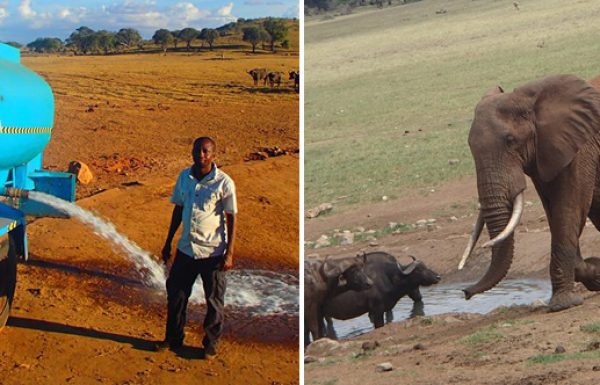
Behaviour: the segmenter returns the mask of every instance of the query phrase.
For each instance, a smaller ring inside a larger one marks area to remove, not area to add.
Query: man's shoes
[[[172,341],[164,340],[154,344],[154,351],[159,352],[161,352],[167,350],[167,349],[174,350],[180,349],[183,345],[183,341]]]
[[[212,346],[205,346],[203,349],[202,354],[202,358],[207,360],[211,360],[215,358],[217,354],[216,349]]]

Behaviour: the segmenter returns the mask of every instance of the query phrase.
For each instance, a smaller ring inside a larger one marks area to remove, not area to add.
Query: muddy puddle
[[[501,306],[522,305],[527,305],[539,299],[547,302],[551,293],[551,286],[549,280],[530,279],[522,280],[504,280],[493,289],[478,295],[469,300],[465,300],[462,290],[470,284],[457,283],[421,288],[423,299],[423,307],[413,306],[413,301],[408,297],[403,297],[393,310],[394,323],[419,315],[429,316],[453,312],[465,312],[485,314]],[[367,315],[350,320],[334,320],[334,325],[338,338],[346,338],[356,336],[371,331],[373,327]]]
[[[225,302],[229,307],[251,315],[262,315],[269,316],[277,314],[299,315],[299,279],[293,275],[271,271],[244,269],[227,272],[227,289],[225,295]],[[132,263],[137,271],[134,276],[139,276],[143,284],[156,295],[156,288],[164,291],[166,276],[165,266],[152,256],[148,251],[144,250],[126,236],[118,231],[112,223],[83,208],[78,205],[47,194],[35,191],[30,191],[28,196],[32,199],[50,206],[77,219],[83,224],[92,228],[95,234],[111,242],[117,252],[121,252],[125,259]],[[201,283],[198,279],[194,286],[190,302],[200,304],[204,303],[204,295]],[[134,283],[130,278],[115,277],[119,284]],[[144,297],[155,299],[157,295],[145,296]],[[106,273],[103,278],[111,278]],[[108,297],[112,293],[106,293]]]

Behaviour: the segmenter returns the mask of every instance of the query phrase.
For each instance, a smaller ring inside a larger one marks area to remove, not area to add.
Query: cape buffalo
[[[300,73],[296,71],[290,71],[288,80],[294,80],[294,87],[297,93],[298,91],[299,93],[299,85],[300,77]]]
[[[353,257],[337,258],[326,258],[322,260],[307,260],[304,264],[304,315],[305,345],[309,344],[311,334],[314,340],[324,337],[325,333],[323,321],[322,305],[329,297],[337,295],[349,290],[366,290],[373,284],[364,271],[366,258],[364,254]]]
[[[267,75],[268,80],[271,87],[274,87],[275,83],[279,87],[281,83],[282,77],[280,72],[269,72]]]
[[[335,337],[331,318],[345,320],[357,317],[368,312],[375,329],[384,325],[384,313],[387,313],[387,322],[391,321],[391,311],[402,296],[408,295],[417,303],[421,303],[421,294],[418,286],[428,286],[438,283],[441,278],[437,273],[426,267],[424,263],[413,258],[413,262],[405,266],[400,265],[395,256],[382,252],[366,253],[366,262],[364,270],[369,278],[373,281],[373,285],[368,289],[360,291],[356,290],[348,291],[326,299],[323,306],[323,313],[326,318],[328,326],[328,333],[329,337]]]
[[[246,72],[250,74],[253,79],[255,86],[259,84],[258,83],[261,79],[263,82],[263,86],[265,86],[268,79],[268,73],[267,69],[263,68],[256,68]]]

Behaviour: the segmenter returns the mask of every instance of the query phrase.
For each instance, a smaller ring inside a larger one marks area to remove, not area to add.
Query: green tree
[[[213,44],[215,41],[219,36],[219,32],[217,31],[218,30],[205,28],[204,30],[203,28],[199,35],[199,38],[205,41],[209,44],[210,49],[212,52]]]
[[[265,48],[265,43],[271,41],[271,37],[267,31],[262,28],[260,28],[260,35],[261,39],[260,41],[262,45],[263,51]]]
[[[248,27],[243,29],[243,40],[249,42],[252,46],[252,52],[255,53],[255,51],[256,45],[263,41],[264,36],[261,32],[261,28],[260,28],[256,26],[251,26],[253,27]],[[262,31],[266,33],[266,31],[262,30]]]
[[[58,38],[37,38],[36,40],[28,44],[27,43],[27,48],[36,52],[43,53],[50,53],[57,52],[61,51],[64,47],[63,42]]]
[[[95,33],[97,35],[98,47],[103,50],[106,56],[111,50],[115,48],[116,43],[117,39],[116,38],[116,34],[113,32],[102,30]]]
[[[100,35],[94,32],[94,33],[87,35],[83,37],[81,42],[82,44],[82,51],[85,53],[94,52],[98,52],[100,49]]]
[[[156,31],[155,32],[152,38],[152,39],[155,43],[156,44],[160,45],[163,50],[164,55],[166,55],[168,45],[172,43],[174,39],[173,36],[170,31],[169,31],[165,29],[160,29]]]
[[[179,36],[178,36],[181,40],[186,42],[186,51],[190,51],[191,47],[191,43],[194,39],[198,37],[199,33],[196,29],[187,27],[180,31]]]
[[[17,42],[13,41],[8,41],[4,43],[8,45],[9,45],[15,48],[17,48],[19,49],[23,47],[23,45]]]
[[[274,48],[275,42],[280,41],[286,38],[288,30],[288,28],[283,20],[271,18],[267,18],[263,23],[264,29],[269,33],[271,40],[270,39],[271,48],[274,53]]]
[[[140,34],[136,29],[132,28],[121,28],[117,33],[115,38],[118,45],[126,48],[130,48],[137,47],[142,40],[142,36]]]
[[[181,30],[175,30],[171,31],[171,35],[172,34],[174,39],[173,40],[173,44],[175,49],[177,48],[178,44],[180,41],[179,35],[181,32]]]
[[[82,26],[75,30],[69,37],[66,41],[68,45],[72,46],[79,52],[86,54],[94,47],[94,38],[90,37],[94,35],[94,31],[88,27]]]

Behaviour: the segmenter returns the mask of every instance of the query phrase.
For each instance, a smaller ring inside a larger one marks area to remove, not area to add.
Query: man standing
[[[216,147],[214,140],[208,137],[200,137],[194,141],[192,153],[194,164],[180,173],[170,201],[175,205],[167,238],[162,253],[163,261],[167,263],[171,254],[171,244],[179,225],[183,223],[181,238],[177,244],[176,255],[167,280],[168,309],[165,340],[156,344],[156,351],[180,348],[183,344],[187,305],[196,278],[200,274],[204,288],[207,310],[204,322],[203,354],[205,358],[213,358],[216,354],[217,343],[223,331],[225,282],[225,271],[233,267],[233,252],[235,236],[235,217],[237,206],[234,183],[229,176],[217,168],[215,163]]]

